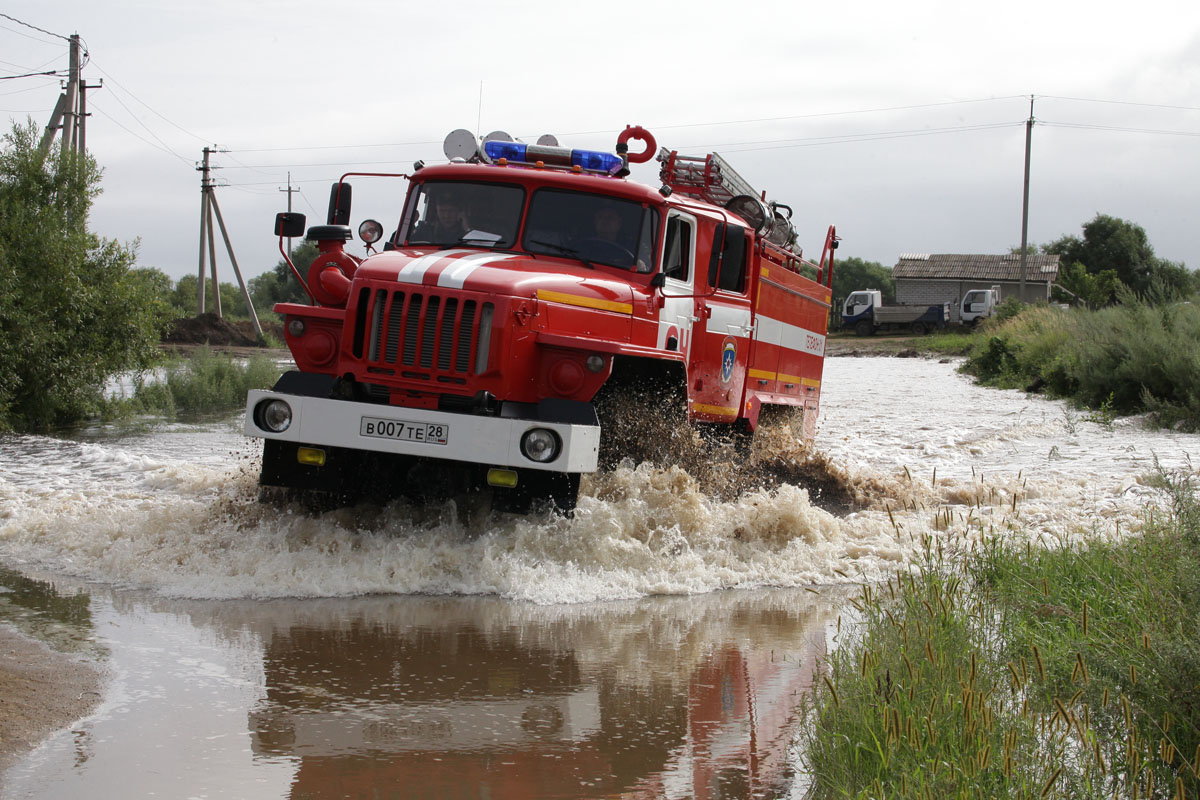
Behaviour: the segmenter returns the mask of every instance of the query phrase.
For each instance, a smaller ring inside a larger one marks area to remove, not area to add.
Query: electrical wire
[[[33,72],[24,74],[0,76],[0,80],[10,80],[23,78],[49,76],[63,77],[67,74],[53,69],[52,71],[40,72]]]
[[[124,102],[117,93],[111,92],[108,96],[112,97],[140,126],[160,144],[162,148],[186,163],[191,163],[191,161],[178,153],[144,123]]]
[[[1103,104],[1125,105],[1150,108],[1157,108],[1175,110],[1200,111],[1200,107],[1147,103],[1130,101],[1072,97],[1049,95],[1037,95],[1037,99],[1052,99]]]
[[[154,148],[177,158],[190,167],[194,167],[194,162],[190,161],[172,150],[149,140],[128,128],[98,106],[93,103],[90,107],[108,119],[120,128],[144,143]]]
[[[182,132],[206,144],[213,140],[207,137],[202,137],[183,127],[171,120],[141,99],[104,69],[101,65],[93,60],[90,64],[110,81],[136,101],[161,119]]]
[[[4,13],[0,12],[0,16],[13,22],[44,34],[71,42],[69,37],[54,33],[28,23]],[[6,29],[23,36],[33,39],[34,37],[29,36],[18,31],[13,31]]]
[[[1126,127],[1081,123],[1059,122],[1038,119],[1037,124],[1050,127],[1054,127],[1121,132],[1191,137],[1200,137],[1200,132]]]

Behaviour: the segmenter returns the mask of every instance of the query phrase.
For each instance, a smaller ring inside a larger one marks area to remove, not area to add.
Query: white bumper
[[[481,416],[311,397],[254,389],[248,396],[244,427],[246,435],[259,438],[459,461],[484,465],[579,473],[597,471],[600,430],[598,426]],[[534,427],[555,431],[562,443],[561,453],[550,463],[535,462],[523,456],[520,446],[521,437]],[[283,400],[292,408],[292,422],[284,432],[274,433],[256,424],[254,411],[261,401],[276,398]],[[401,433],[411,425],[428,432],[443,428],[444,443],[367,435],[364,431],[385,428],[392,434]]]

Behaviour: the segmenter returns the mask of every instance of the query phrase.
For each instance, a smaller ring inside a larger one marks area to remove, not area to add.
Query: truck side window
[[[673,217],[668,220],[663,265],[663,272],[666,277],[681,281],[688,281],[691,259],[690,249],[691,235],[691,225],[684,219],[677,217]]]
[[[745,249],[745,230],[739,226],[722,224],[717,226],[714,235],[709,268],[709,285],[715,288],[727,291],[740,293],[745,291],[746,254]]]

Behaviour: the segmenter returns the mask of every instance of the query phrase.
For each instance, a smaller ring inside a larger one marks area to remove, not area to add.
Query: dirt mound
[[[162,338],[163,343],[174,344],[207,345],[225,347],[247,347],[264,346],[257,336],[252,321],[232,321],[217,317],[215,313],[205,313],[195,317],[178,319],[173,321]],[[263,322],[264,332],[272,333],[269,323]],[[281,329],[278,333],[278,338],[282,339]]]

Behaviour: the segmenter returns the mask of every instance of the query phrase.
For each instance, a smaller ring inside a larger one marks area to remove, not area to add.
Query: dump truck
[[[950,304],[914,305],[901,304],[883,305],[881,290],[868,289],[853,292],[844,300],[841,317],[843,328],[854,330],[857,336],[869,336],[881,331],[905,330],[921,335],[935,329],[943,328],[950,322]]]

